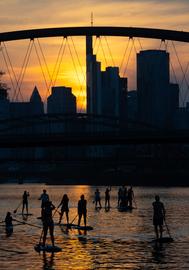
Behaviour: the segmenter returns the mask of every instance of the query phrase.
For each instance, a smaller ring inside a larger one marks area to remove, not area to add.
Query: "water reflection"
[[[44,252],[43,253],[43,269],[46,270],[54,269],[54,255],[55,253],[53,252],[49,254],[50,253]]]
[[[87,236],[86,238],[87,234],[87,232],[85,229],[84,231],[78,230],[78,239],[81,243],[85,245],[87,242]]]
[[[165,248],[166,250],[165,244],[161,243],[159,243],[155,242],[153,246],[152,253],[152,258],[154,262],[160,264],[162,261],[163,263],[163,259],[165,258]]]
[[[135,188],[136,201],[138,208],[127,212],[119,212],[117,208],[117,187],[113,187],[111,191],[111,207],[106,211],[105,207],[96,210],[93,203],[95,187],[79,186],[51,186],[45,187],[54,204],[58,205],[62,197],[62,194],[67,193],[70,199],[70,221],[77,215],[77,204],[81,194],[84,193],[87,200],[88,214],[87,225],[93,226],[94,230],[90,231],[85,231],[73,229],[69,229],[65,226],[55,226],[55,243],[62,248],[62,252],[56,253],[42,253],[38,255],[34,250],[34,245],[39,242],[42,224],[40,219],[35,218],[40,215],[40,203],[37,199],[44,186],[40,185],[14,186],[2,185],[0,191],[0,220],[3,220],[7,211],[13,211],[14,206],[18,204],[21,195],[25,189],[29,190],[30,196],[29,206],[33,215],[31,216],[22,216],[16,213],[15,218],[36,226],[31,226],[24,224],[20,226],[14,226],[14,231],[11,237],[7,238],[5,232],[5,227],[0,226],[0,269],[17,269],[22,270],[39,269],[72,269],[135,269],[151,270],[155,269],[172,270],[189,269],[188,250],[189,252],[188,242],[189,238],[188,234],[189,214],[189,189],[174,188],[170,189],[162,188]],[[162,200],[165,204],[167,212],[167,221],[171,234],[174,238],[175,242],[166,244],[156,243],[152,242],[154,235],[152,220],[152,202],[156,193],[160,194]],[[104,196],[105,187],[100,187],[103,202]],[[56,224],[58,222],[59,216],[55,215],[54,220]],[[48,238],[47,243],[51,240]]]

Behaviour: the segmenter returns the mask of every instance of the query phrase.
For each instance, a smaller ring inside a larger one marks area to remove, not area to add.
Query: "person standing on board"
[[[62,199],[58,207],[57,207],[58,209],[61,205],[61,212],[59,222],[60,225],[64,212],[66,213],[67,223],[68,225],[69,221],[69,219],[68,212],[69,214],[69,209],[68,205],[69,199],[67,195],[68,194],[64,194]]]
[[[105,208],[110,208],[110,196],[111,186],[110,188],[106,188],[105,195]]]
[[[122,198],[122,189],[123,188],[119,187],[118,192],[118,207],[120,207],[120,203]]]
[[[100,193],[99,189],[96,189],[95,194],[95,206],[97,209],[97,204],[99,204],[100,209],[102,207],[101,204],[101,200]]]
[[[43,231],[43,240],[42,245],[45,246],[47,234],[49,229],[52,245],[53,247],[54,245],[54,224],[52,214],[52,212],[55,208],[51,201],[47,201],[43,203],[42,213]]]
[[[155,201],[152,203],[153,207],[153,223],[155,231],[156,236],[157,240],[159,237],[162,238],[163,230],[163,222],[165,218],[165,210],[164,205],[160,200],[159,194],[155,196]]]
[[[10,212],[7,212],[7,214],[5,218],[5,225],[6,235],[9,236],[13,233],[13,224],[12,223],[13,219]]]
[[[132,204],[134,197],[134,192],[132,186],[129,187],[131,188],[129,188],[127,193],[128,201],[128,206],[132,209],[133,208]]]
[[[39,200],[41,200],[41,217],[42,215],[42,210],[44,205],[48,200],[49,202],[49,195],[47,194],[45,189],[44,189],[42,194],[40,195]]]
[[[26,212],[28,215],[28,197],[30,196],[29,193],[30,192],[24,191],[22,198],[23,198],[22,214],[23,215],[24,214],[24,210],[26,207]]]
[[[84,220],[84,224],[86,228],[86,224],[87,208],[87,200],[85,200],[84,195],[81,195],[80,200],[78,202],[78,217],[79,215],[78,222],[78,226],[80,226],[80,224],[82,216],[83,216]]]

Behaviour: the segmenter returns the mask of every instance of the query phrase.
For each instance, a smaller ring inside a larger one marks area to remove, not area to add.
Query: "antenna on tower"
[[[93,26],[93,12],[91,12],[91,26]]]

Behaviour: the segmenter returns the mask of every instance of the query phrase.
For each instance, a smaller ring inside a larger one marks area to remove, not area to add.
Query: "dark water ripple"
[[[118,212],[116,208],[117,200],[117,187],[113,187],[111,193],[111,204],[112,208],[107,213],[104,208],[99,211],[95,211],[93,202],[93,196],[95,187],[81,186],[45,186],[55,206],[59,203],[63,194],[67,193],[70,198],[70,221],[74,218],[77,213],[77,202],[81,194],[84,193],[88,201],[88,223],[95,228],[85,234],[81,231],[75,230],[67,230],[58,226],[55,227],[55,232],[56,244],[62,248],[62,252],[53,254],[49,253],[36,253],[33,247],[39,240],[42,229],[26,225],[15,225],[13,235],[8,238],[5,235],[3,226],[0,226],[0,270],[45,269],[113,269],[152,270],[166,269],[176,270],[189,269],[189,192],[189,188],[135,188],[137,208],[131,212]],[[40,202],[37,200],[44,186],[42,185],[1,185],[0,194],[0,220],[4,219],[5,215],[7,211],[13,211],[18,205],[24,190],[28,190],[31,194],[29,201],[30,211],[34,215],[28,217],[27,222],[36,225],[41,226],[41,221],[35,218],[40,215]],[[167,213],[167,221],[171,234],[174,238],[175,242],[160,245],[156,245],[153,241],[154,235],[152,223],[152,204],[155,194],[159,194],[166,207]],[[104,195],[105,187],[100,187],[101,193],[104,205]],[[15,219],[22,220],[19,209]],[[58,222],[58,215],[55,215],[55,221]]]

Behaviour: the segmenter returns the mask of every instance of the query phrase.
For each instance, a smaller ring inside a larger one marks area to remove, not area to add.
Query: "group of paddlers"
[[[128,208],[132,209],[133,208],[134,192],[132,186],[129,186],[131,187],[127,189],[127,187],[123,185],[118,190],[118,208]],[[99,189],[97,188],[95,192],[95,197],[93,202],[95,203],[95,207],[98,208],[102,208],[101,199],[101,195]],[[105,208],[110,208],[110,195],[111,187],[107,187],[105,191]]]
[[[43,228],[41,236],[43,236],[42,245],[45,245],[48,229],[50,234],[52,244],[54,247],[54,224],[53,217],[56,212],[57,212],[59,207],[61,207],[60,217],[58,223],[61,224],[61,221],[64,213],[66,214],[67,224],[69,224],[69,205],[68,207],[69,199],[67,195],[68,194],[64,194],[60,203],[57,208],[54,205],[50,200],[48,195],[45,189],[44,189],[42,194],[40,195],[39,200],[41,200],[41,217],[43,225]],[[82,194],[79,201],[78,202],[78,211],[77,215],[74,220],[75,220],[78,215],[78,226],[80,226],[82,216],[84,220],[84,224],[86,227],[87,220],[86,222],[87,212],[87,202],[83,194]],[[6,232],[8,236],[12,234],[13,230],[13,225],[12,221],[14,220],[10,212],[7,212],[6,219],[5,217]],[[28,215],[28,201],[29,193],[25,190],[22,199],[22,213],[24,217],[24,211],[26,207],[26,215]],[[54,214],[53,215],[53,210],[55,210]],[[14,213],[16,212],[15,210]]]
[[[51,238],[52,245],[54,246],[54,224],[53,217],[58,210],[60,215],[58,224],[61,224],[62,218],[65,212],[67,223],[69,225],[69,199],[67,194],[64,194],[60,203],[57,208],[56,208],[50,200],[48,195],[45,189],[44,189],[42,194],[40,195],[39,200],[41,200],[41,217],[43,225],[43,231],[42,229],[41,239],[43,235],[42,245],[45,245],[48,229],[50,234]],[[155,200],[152,205],[153,205],[153,224],[155,229],[156,237],[157,239],[162,237],[163,229],[163,224],[165,220],[165,209],[163,204],[160,200],[160,196],[156,195]],[[132,186],[127,189],[124,185],[118,189],[118,207],[129,207],[131,210],[133,206],[134,194]],[[86,226],[87,220],[86,222],[87,216],[87,201],[82,193],[78,202],[77,215],[71,223],[72,224],[74,220],[78,217],[78,226],[80,226],[82,216],[84,220],[84,226]],[[6,231],[7,235],[11,235],[13,231],[13,226],[12,221],[14,220],[10,212],[8,212],[4,221],[6,226]],[[24,216],[24,211],[26,207],[26,213],[28,216],[28,202],[29,192],[25,191],[22,198],[22,213]],[[107,187],[105,191],[105,209],[106,207],[110,208],[110,195],[111,187]],[[101,208],[101,198],[99,189],[97,188],[95,192],[95,196],[94,200],[95,206]],[[61,207],[61,211],[59,212],[58,208]]]

